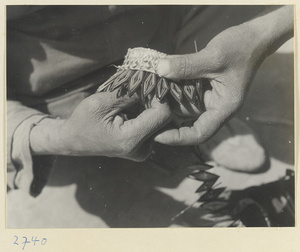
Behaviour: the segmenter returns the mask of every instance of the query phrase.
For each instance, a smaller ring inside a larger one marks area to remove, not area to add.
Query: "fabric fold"
[[[11,137],[10,147],[7,154],[9,160],[7,170],[7,182],[8,186],[12,189],[21,189],[26,192],[30,193],[30,188],[34,178],[33,171],[33,160],[32,158],[29,139],[31,130],[35,125],[45,118],[50,116],[43,114],[34,114],[27,117],[22,123],[18,125]]]

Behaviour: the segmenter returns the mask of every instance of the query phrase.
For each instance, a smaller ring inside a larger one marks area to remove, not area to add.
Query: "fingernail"
[[[170,67],[169,60],[163,59],[161,59],[158,63],[157,65],[156,72],[159,76],[163,76],[166,77],[170,72]]]
[[[155,135],[154,141],[157,142],[164,144],[166,141],[166,139],[163,133],[161,134],[160,134],[156,136]]]
[[[160,142],[161,138],[161,134],[160,134],[156,136],[155,135],[154,140],[156,142]]]

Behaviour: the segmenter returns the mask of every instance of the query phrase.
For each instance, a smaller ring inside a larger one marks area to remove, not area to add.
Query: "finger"
[[[140,115],[133,119],[124,122],[124,124],[120,126],[122,132],[128,136],[134,136],[134,141],[137,143],[142,140],[148,137],[160,129],[165,125],[171,120],[171,112],[168,103],[161,103],[157,101],[152,102],[152,107],[148,109],[143,111]]]
[[[152,149],[153,145],[153,140],[151,139],[147,139],[146,141],[141,144],[136,146],[135,150],[133,150],[131,154],[128,156],[124,158],[126,158],[137,162],[141,162],[146,160],[151,154]]]
[[[177,101],[173,100],[170,101],[171,105],[172,105],[172,109],[175,115],[189,117],[195,117],[195,116],[199,117],[201,113],[202,115],[203,110],[198,102],[194,104],[193,104],[185,99],[182,103],[178,103]]]
[[[192,127],[182,127],[178,129],[172,129],[161,133],[155,137],[155,141],[163,144],[172,145],[196,145],[201,143],[205,141],[216,132],[219,128],[225,121],[227,117],[227,113],[223,113],[219,111],[215,110],[209,110],[204,112],[193,125]]]
[[[172,56],[168,56],[160,60],[157,66],[156,71],[157,74],[164,77],[174,79],[188,79],[203,78],[208,77],[209,73],[215,70],[216,63],[214,59],[213,53],[207,50],[208,49],[204,49],[197,53],[181,55]]]
[[[139,101],[138,95],[134,95],[130,97],[126,94],[121,96],[118,94],[118,90],[114,90],[116,91],[110,92],[97,93],[93,95],[99,96],[98,99],[102,101],[101,104],[101,109],[105,110],[107,115],[110,116],[114,116],[118,114],[122,111],[130,107]]]

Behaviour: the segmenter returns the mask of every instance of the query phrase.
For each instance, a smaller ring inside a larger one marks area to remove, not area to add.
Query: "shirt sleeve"
[[[33,164],[30,147],[29,139],[29,135],[32,127],[43,119],[50,116],[39,111],[22,105],[19,101],[9,100],[7,103],[7,184],[9,189],[21,189],[29,193],[30,193],[30,187],[34,177],[33,174]]]

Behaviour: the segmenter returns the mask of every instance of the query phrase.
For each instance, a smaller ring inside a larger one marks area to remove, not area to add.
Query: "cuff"
[[[11,153],[8,154],[11,155],[12,164],[11,167],[8,167],[7,178],[7,185],[11,188],[17,189],[21,189],[26,192],[30,193],[30,188],[34,177],[33,170],[33,163],[31,154],[30,143],[29,138],[31,130],[35,125],[45,118],[50,117],[47,115],[33,115],[21,123],[17,128],[14,133],[12,140],[11,149]]]

